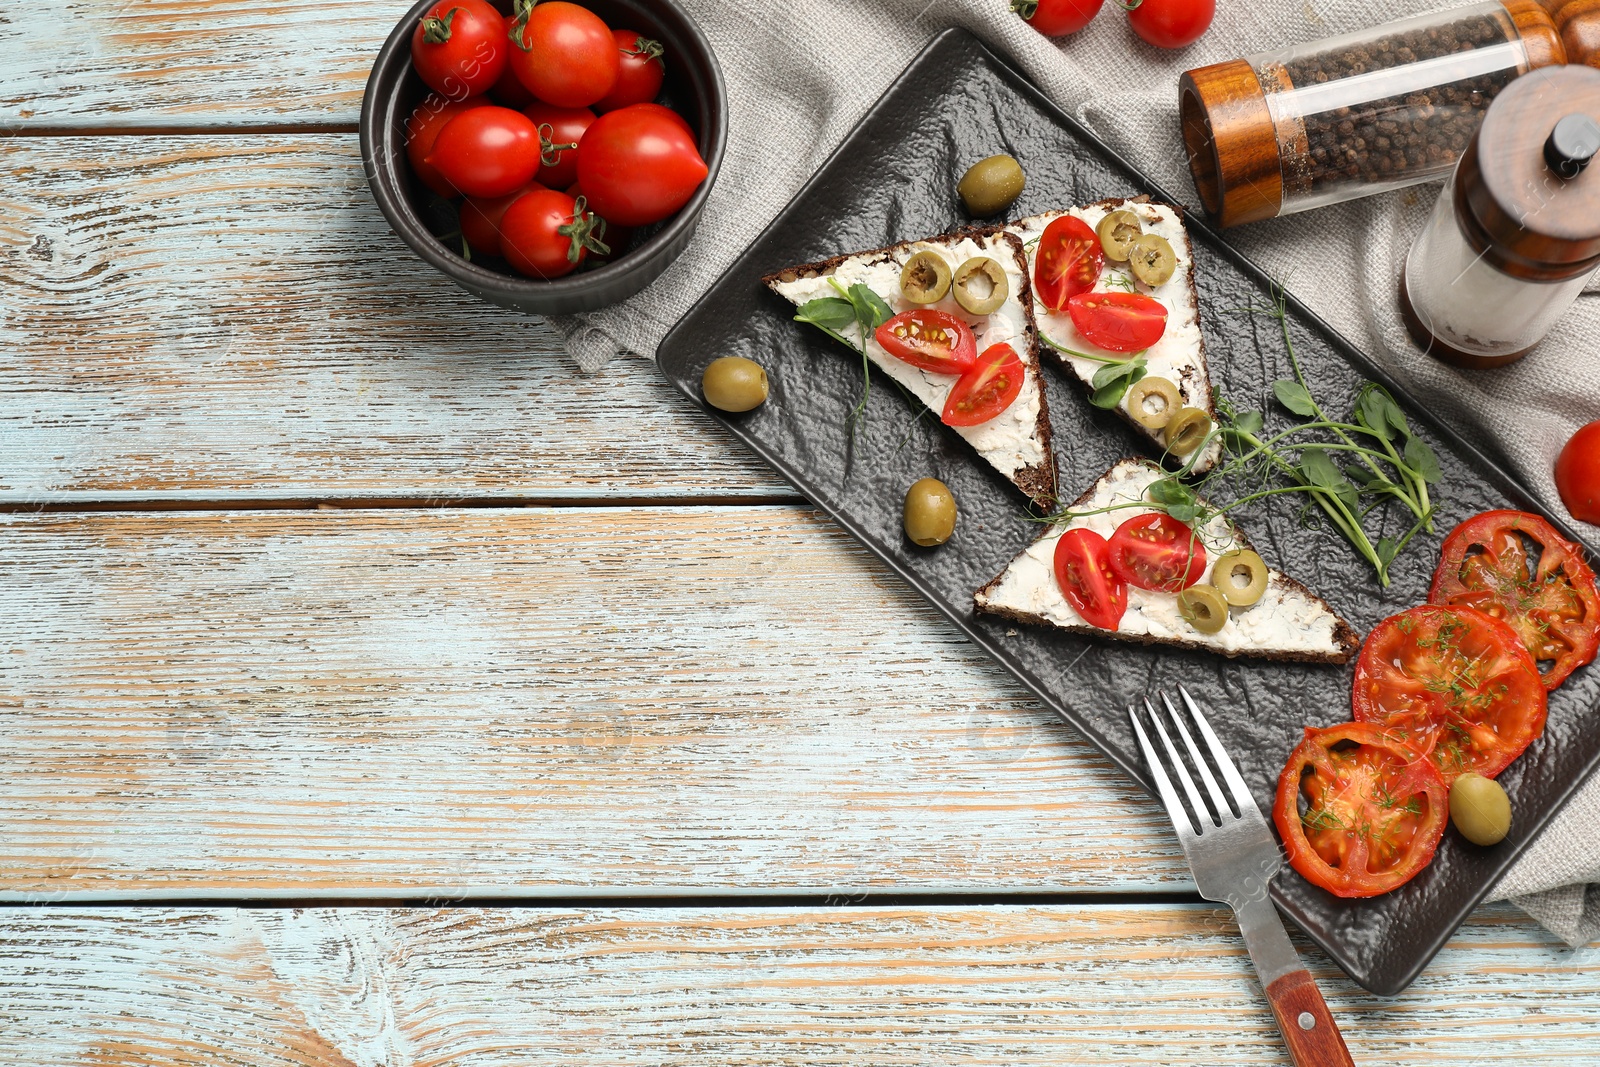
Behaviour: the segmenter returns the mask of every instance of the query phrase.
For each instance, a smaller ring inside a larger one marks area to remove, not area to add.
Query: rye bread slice
[[[978,610],[1019,622],[1138,643],[1200,649],[1235,658],[1341,664],[1349,661],[1359,649],[1358,633],[1324,601],[1301,583],[1270,567],[1268,587],[1259,603],[1246,608],[1231,608],[1229,620],[1217,635],[1200,634],[1178,616],[1176,595],[1130,588],[1128,608],[1118,631],[1106,630],[1083,621],[1063,596],[1054,578],[1053,559],[1056,542],[1069,526],[1052,526],[973,596]],[[1111,503],[1144,498],[1144,487],[1166,474],[1150,460],[1129,458],[1120,460],[1064,511],[1088,510]],[[1207,551],[1207,571],[1200,580],[1210,581],[1210,569],[1222,550],[1253,547],[1238,527],[1219,515],[1200,529]],[[1087,526],[1103,535],[1140,512],[1131,508],[1085,518],[1072,526]]]

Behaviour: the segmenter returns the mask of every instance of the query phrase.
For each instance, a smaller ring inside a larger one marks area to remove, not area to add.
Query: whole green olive
[[[1497,782],[1472,772],[1467,772],[1458,776],[1450,786],[1449,803],[1450,817],[1462,835],[1475,844],[1486,846],[1498,843],[1508,834],[1511,822],[1511,810],[1507,793]]]
[[[716,359],[707,366],[702,376],[702,390],[706,402],[718,409],[729,412],[745,412],[759,406],[767,399],[769,390],[767,374],[760,365],[744,357],[729,356]]]
[[[957,518],[957,506],[952,493],[942,481],[931,477],[919,480],[910,487],[906,494],[903,510],[903,526],[907,537],[917,545],[927,547],[942,544],[952,536]]]
[[[975,315],[987,315],[998,311],[1010,294],[1009,282],[1004,270],[995,259],[985,256],[977,256],[967,260],[958,267],[953,275],[952,292],[958,304],[969,313]]]
[[[900,283],[902,294],[906,300],[919,304],[931,304],[943,298],[951,286],[952,272],[945,258],[939,253],[927,249],[917,252],[909,258],[901,272]]]
[[[1212,575],[1212,582],[1229,604],[1241,607],[1251,606],[1258,602],[1265,593],[1269,579],[1267,567],[1258,553],[1247,549],[1237,549],[1223,554],[1216,559]]]
[[[989,217],[1003,212],[1019,197],[1025,187],[1025,177],[1019,163],[1011,156],[1002,154],[986,158],[971,166],[959,181],[957,190],[970,214],[975,217]]]

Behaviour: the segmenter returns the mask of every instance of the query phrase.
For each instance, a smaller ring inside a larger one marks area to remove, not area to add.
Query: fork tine
[[[1179,714],[1163,689],[1159,694],[1168,714],[1177,728],[1197,770],[1205,785],[1212,802],[1212,806],[1220,821],[1226,823],[1233,817],[1233,813],[1207,762],[1198,750],[1184,721],[1184,717]]]
[[[1223,779],[1230,788],[1242,815],[1253,811],[1259,818],[1260,809],[1230,757],[1187,690],[1180,683],[1179,692],[1216,762]]]
[[[1171,740],[1169,731],[1149,700],[1145,698],[1144,703],[1156,732],[1160,737],[1192,807],[1198,832],[1203,832],[1204,828],[1214,826],[1204,803],[1194,782]]]
[[[1138,717],[1134,705],[1129,705],[1128,712],[1147,765],[1157,786],[1158,792],[1179,835],[1181,841],[1198,835],[1175,790],[1157,754]]]

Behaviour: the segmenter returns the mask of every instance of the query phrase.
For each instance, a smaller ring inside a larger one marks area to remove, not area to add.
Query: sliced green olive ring
[[[989,217],[1003,212],[1021,195],[1025,185],[1025,177],[1019,163],[1012,156],[1001,154],[980,161],[967,170],[958,183],[957,190],[970,214],[975,217]]]
[[[1168,451],[1176,456],[1183,457],[1192,454],[1212,430],[1212,419],[1204,410],[1186,406],[1177,412],[1165,428],[1165,442]]]
[[[1449,796],[1449,810],[1451,820],[1459,831],[1470,841],[1481,846],[1493,845],[1503,840],[1510,828],[1512,812],[1506,792],[1497,782],[1468,771],[1457,777],[1451,785]]]
[[[1118,209],[1107,214],[1095,228],[1106,259],[1119,263],[1128,261],[1130,253],[1143,232],[1137,215],[1128,209]]]
[[[1139,237],[1130,251],[1129,263],[1134,276],[1141,282],[1153,287],[1166,283],[1175,274],[1176,256],[1171,244],[1164,237],[1151,233]]]
[[[1233,606],[1246,607],[1257,603],[1265,593],[1268,581],[1268,570],[1260,555],[1246,548],[1225,553],[1217,558],[1213,569],[1212,582],[1227,602]]]
[[[957,517],[957,507],[953,495],[944,482],[934,478],[924,478],[913,484],[907,492],[903,508],[903,527],[908,538],[918,545],[928,547],[943,544],[953,533]]]
[[[952,273],[946,259],[937,252],[925,250],[915,253],[907,262],[900,273],[900,288],[905,299],[916,304],[931,304],[943,298],[951,287]]]
[[[1003,269],[996,260],[985,256],[978,256],[967,260],[958,267],[954,274],[952,286],[955,299],[962,308],[974,315],[992,314],[1000,308],[1009,296],[1009,283]]]
[[[1130,416],[1143,427],[1152,431],[1159,431],[1166,427],[1182,408],[1182,399],[1176,384],[1165,378],[1157,377],[1145,377],[1134,383],[1128,390],[1127,403]]]
[[[1228,605],[1220,592],[1213,586],[1206,584],[1197,584],[1179,592],[1178,599],[1180,613],[1199,633],[1212,634],[1221,630],[1228,620]]]
[[[703,394],[707,403],[720,410],[730,412],[745,412],[759,406],[767,399],[769,388],[767,374],[760,365],[744,357],[729,356],[717,359],[707,366],[702,377]]]

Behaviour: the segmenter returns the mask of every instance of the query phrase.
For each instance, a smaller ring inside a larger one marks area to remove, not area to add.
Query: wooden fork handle
[[[1265,990],[1295,1067],[1353,1067],[1353,1061],[1329,1009],[1309,972],[1303,969],[1282,975],[1270,983]]]

